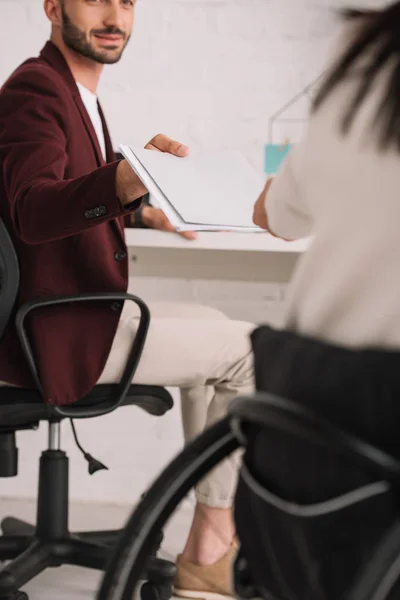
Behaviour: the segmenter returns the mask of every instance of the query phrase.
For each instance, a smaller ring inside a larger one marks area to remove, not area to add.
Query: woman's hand
[[[267,182],[263,191],[256,202],[254,207],[253,216],[253,220],[254,224],[263,229],[269,231],[268,221],[267,217],[266,206],[266,200],[268,191],[273,181],[273,178],[269,178]]]

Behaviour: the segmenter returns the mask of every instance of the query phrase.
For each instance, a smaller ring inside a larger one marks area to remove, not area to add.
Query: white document
[[[251,167],[240,153],[235,151],[219,151],[215,152],[193,151],[184,159],[168,154],[124,145],[119,147],[119,151],[126,159],[148,190],[152,197],[152,202],[164,211],[173,226],[179,231],[191,230],[259,232],[264,231],[253,224],[252,219],[254,205],[265,184],[265,178],[261,176]]]

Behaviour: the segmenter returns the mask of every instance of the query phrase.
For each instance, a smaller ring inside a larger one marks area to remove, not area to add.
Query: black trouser
[[[360,571],[367,565],[379,541],[391,530],[399,512],[397,495],[390,492],[368,496],[370,486],[380,485],[355,464],[350,464],[335,454],[268,428],[255,426],[245,431],[249,442],[244,455],[244,463],[235,502],[236,525],[242,545],[241,552],[263,597],[284,600],[342,600]],[[261,327],[252,334],[254,352],[257,390],[268,392],[302,404],[339,426],[400,458],[400,352],[350,351],[267,327]],[[300,506],[322,503],[314,516],[307,517],[290,514],[274,503],[273,495]],[[327,501],[344,497],[355,490],[367,490],[362,500],[333,509]]]

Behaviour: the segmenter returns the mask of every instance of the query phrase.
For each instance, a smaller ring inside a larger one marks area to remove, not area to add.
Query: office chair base
[[[0,524],[0,529],[4,536],[16,536],[29,537],[33,538],[35,535],[35,527],[31,524],[13,517],[6,517]],[[120,530],[108,530],[106,531],[91,531],[75,533],[72,536],[78,540],[89,541],[103,545],[111,545],[115,544],[120,534]],[[160,546],[162,541],[162,536],[160,536]],[[0,536],[0,550],[1,548],[1,538]],[[159,547],[158,545],[157,550],[158,552]]]
[[[28,523],[19,519],[12,517],[7,517],[0,522],[0,528],[3,534],[4,535],[25,536],[29,536],[33,537],[35,533],[35,527]]]
[[[68,527],[68,458],[65,453],[59,450],[48,450],[43,452],[40,461],[39,486],[36,527],[12,517],[5,518],[1,524],[3,534],[0,538],[0,561],[12,561],[0,569],[0,600],[27,600],[28,596],[19,590],[35,577],[46,569],[66,565],[71,565],[100,570],[105,570],[111,556],[112,551],[120,534],[120,530],[70,533]],[[176,571],[175,565],[171,562],[159,559],[155,556],[162,541],[162,533],[160,533],[147,565],[145,577],[148,583],[146,600],[169,600],[172,594],[172,587]]]
[[[51,542],[46,542],[22,535],[7,535],[0,537],[0,560],[12,560],[0,570],[0,600],[24,600],[24,596],[16,597],[19,589],[46,569],[67,565],[72,565],[104,571],[109,560],[113,545],[81,539],[76,535],[71,534],[68,538]],[[168,561],[152,557],[149,561],[146,571],[147,582],[143,586],[143,600],[169,600],[172,594],[172,587],[176,571],[175,565]]]

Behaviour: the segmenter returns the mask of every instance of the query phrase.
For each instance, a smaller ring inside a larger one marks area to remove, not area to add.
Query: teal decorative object
[[[267,176],[274,176],[279,170],[282,163],[292,148],[294,144],[290,142],[289,135],[287,131],[282,137],[281,143],[277,143],[280,136],[276,135],[275,126],[279,123],[289,127],[292,124],[297,125],[305,122],[305,119],[294,118],[285,116],[292,107],[304,97],[310,98],[315,87],[324,75],[324,72],[311,82],[307,85],[282,106],[270,117],[268,127],[268,142],[265,146],[264,169]]]
[[[267,144],[265,147],[265,172],[268,176],[272,176],[276,174],[280,168],[281,164],[286,157],[293,145],[294,144]]]

